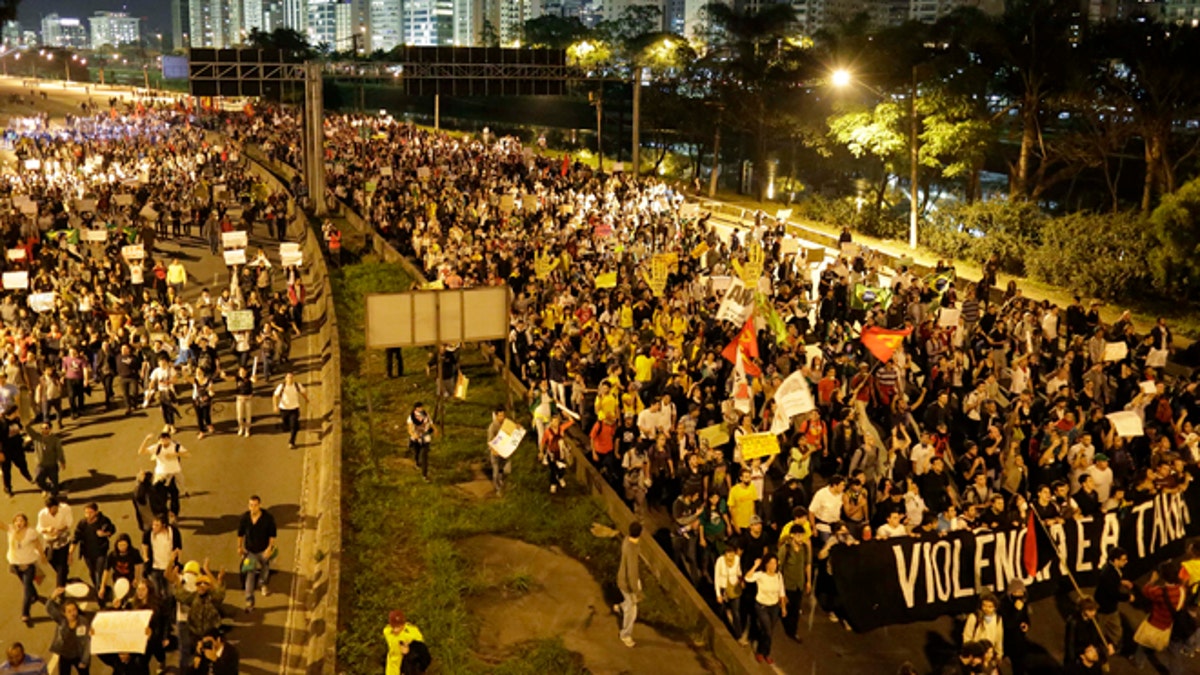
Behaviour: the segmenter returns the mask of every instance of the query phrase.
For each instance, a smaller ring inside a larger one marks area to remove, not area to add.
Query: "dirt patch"
[[[477,565],[485,591],[467,599],[469,611],[480,623],[477,650],[482,654],[503,657],[511,646],[531,640],[561,637],[566,648],[582,655],[587,668],[597,675],[663,672],[666,663],[674,675],[710,673],[688,644],[665,637],[652,628],[639,624],[634,629],[635,648],[627,648],[618,638],[619,620],[606,601],[601,588],[583,564],[554,548],[545,548],[489,534],[460,541],[460,551]]]

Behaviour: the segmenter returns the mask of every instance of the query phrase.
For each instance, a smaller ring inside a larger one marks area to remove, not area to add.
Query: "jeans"
[[[505,480],[505,474],[511,473],[511,465],[508,459],[500,456],[494,452],[489,452],[492,468],[492,479],[493,485],[497,493],[501,492],[503,488]]]
[[[71,675],[72,671],[85,675],[89,672],[89,662],[78,658],[60,658],[57,671],[58,675]]]
[[[84,402],[85,396],[83,378],[65,378],[65,382],[70,410],[73,417],[78,417],[84,408]]]
[[[282,424],[285,431],[290,432],[289,441],[289,445],[295,445],[297,435],[300,425],[300,412],[298,408],[293,409],[281,409],[280,411]]]
[[[637,616],[637,598],[635,593],[628,593],[622,590],[622,594],[623,600],[620,606],[622,617],[622,623],[619,636],[622,640],[632,638],[633,627]]]
[[[252,396],[236,396],[235,403],[236,416],[239,430],[244,430],[249,431],[252,421]]]
[[[12,478],[14,466],[28,482],[33,483],[34,480],[29,471],[24,450],[21,448],[13,448],[4,452],[5,458],[0,464],[0,472],[3,476],[3,487],[6,492],[12,492]]]
[[[270,572],[270,560],[264,556],[262,551],[258,553],[247,551],[244,556],[253,560],[255,564],[254,568],[244,574],[244,582],[245,598],[248,606],[254,606],[254,592],[256,588],[266,588]]]
[[[29,616],[32,607],[38,598],[38,594],[35,585],[35,579],[37,566],[34,564],[24,566],[10,565],[10,571],[17,576],[23,587],[22,611],[21,616],[25,617]]]
[[[740,639],[745,632],[741,616],[740,607],[740,595],[739,598],[733,599],[726,598],[720,605],[731,631],[735,638]]]
[[[755,609],[760,631],[756,652],[764,656],[769,656],[771,652],[772,640],[772,634],[781,617],[780,605],[763,605],[756,602]]]
[[[180,661],[180,672],[185,674],[191,671],[192,658],[195,654],[195,643],[186,620],[182,621],[178,621],[176,625],[176,632],[178,636]]]
[[[139,385],[137,379],[133,378],[121,378],[122,397],[124,400],[127,411],[132,411],[137,405],[137,393]]]
[[[211,402],[207,404],[197,404],[194,406],[197,420],[198,430],[202,433],[207,432],[212,425],[212,409]]]
[[[99,589],[104,575],[106,564],[106,554],[99,554],[92,556],[85,556],[81,554],[88,569],[89,573],[89,577],[95,589]]]
[[[410,441],[410,446],[414,455],[414,460],[421,473],[422,477],[428,478],[428,467],[431,444],[426,442],[416,442]]]
[[[57,548],[47,550],[47,557],[51,567],[54,571],[56,575],[56,587],[65,587],[67,583],[69,575],[69,557],[70,547],[65,545]]]
[[[62,426],[62,420],[63,416],[62,403],[60,398],[43,398],[40,405],[41,419],[44,422],[49,423],[51,409],[56,413],[56,420],[61,430]]]
[[[59,467],[57,464],[49,467],[38,466],[36,470],[36,477],[35,482],[43,491],[53,495],[58,493],[60,485],[59,480]]]

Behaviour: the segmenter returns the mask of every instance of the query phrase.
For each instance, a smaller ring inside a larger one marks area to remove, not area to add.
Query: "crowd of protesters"
[[[666,528],[679,567],[710,597],[742,642],[755,641],[758,659],[771,663],[771,634],[779,619],[797,640],[805,595],[813,594],[829,621],[842,622],[829,552],[871,538],[944,536],[947,532],[1024,526],[1030,508],[1045,523],[1128,510],[1161,494],[1185,491],[1196,476],[1200,450],[1200,382],[1183,372],[1167,373],[1175,342],[1165,320],[1140,333],[1127,313],[1105,322],[1099,303],[1074,302],[1065,307],[1026,298],[1017,283],[1000,290],[992,261],[978,283],[962,282],[948,264],[921,276],[904,264],[892,267],[843,232],[841,254],[810,265],[804,250],[790,245],[784,226],[761,215],[740,229],[719,225],[687,208],[682,194],[657,180],[598,174],[586,166],[532,152],[514,138],[458,137],[421,130],[385,117],[331,116],[325,124],[330,203],[345,202],[436,281],[449,288],[507,283],[512,289],[512,364],[529,389],[540,454],[546,461],[551,492],[561,486],[566,424],[574,423],[589,436],[584,451],[645,521]],[[1115,616],[1119,597],[1157,605],[1151,619],[1159,630],[1179,619],[1174,640],[1152,647],[1141,637],[1136,650],[1194,654],[1199,642],[1194,619],[1200,563],[1168,564],[1143,589],[1122,578],[1114,550],[1117,592],[1105,585],[1079,603],[1079,617],[1099,613],[1104,631],[1089,631],[1090,618],[1078,619],[1066,666],[1086,673],[1136,646]],[[1011,584],[1002,597],[984,596],[967,624],[955,672],[992,672],[1002,659],[1023,673],[1029,620],[1023,585]],[[718,319],[722,298],[714,280],[738,276],[762,260],[762,277],[746,284],[759,290],[754,351],[732,359],[723,355],[743,325]],[[777,455],[743,461],[738,437],[772,430],[776,391],[789,374],[802,372],[815,398],[815,409],[787,420]],[[229,133],[263,148],[275,159],[294,162],[296,127],[290,116],[274,113],[225,120]],[[858,339],[872,326],[908,331],[897,351],[881,363]],[[1145,433],[1122,436],[1106,414],[1135,412]],[[670,262],[664,275],[653,262],[664,254]],[[725,434],[701,434],[722,423]]]
[[[7,562],[22,586],[23,601],[12,609],[30,626],[39,600],[57,628],[49,651],[58,656],[60,672],[90,672],[90,608],[152,610],[145,653],[98,655],[116,673],[148,673],[153,661],[163,673],[169,651],[178,651],[180,672],[237,673],[237,649],[223,639],[229,625],[223,572],[213,572],[197,550],[190,550],[176,523],[190,486],[183,480],[189,452],[178,439],[190,430],[198,441],[214,435],[217,400],[228,399],[240,438],[251,436],[253,399],[273,385],[275,407],[292,416],[305,394],[289,370],[281,379],[278,371],[289,363],[291,337],[301,333],[305,291],[299,267],[275,264],[261,248],[227,269],[220,287],[207,287],[179,260],[161,252],[164,239],[222,256],[222,233],[239,231],[283,241],[294,206],[286,193],[269,189],[250,174],[236,144],[211,145],[195,111],[181,104],[112,103],[102,114],[72,117],[65,126],[17,124],[6,135],[20,163],[0,176],[0,230],[3,234],[5,290],[0,293],[0,439],[4,492],[12,497],[21,477],[41,493],[46,507],[34,517],[18,513],[7,523]],[[63,432],[122,414],[128,422],[154,428],[138,449],[148,468],[138,474],[131,500],[138,530],[121,532],[96,503],[73,503],[66,466],[89,467],[93,459]],[[275,521],[256,495],[241,519],[237,533],[246,612],[253,611],[256,591],[266,595],[270,566],[277,553]],[[14,642],[5,656],[13,673],[39,661]],[[74,577],[76,559],[87,566],[81,583]],[[48,598],[38,588],[51,575],[54,583]]]

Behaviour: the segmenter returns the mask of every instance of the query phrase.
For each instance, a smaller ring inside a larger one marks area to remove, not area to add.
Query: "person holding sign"
[[[487,430],[487,439],[489,446],[489,456],[492,469],[492,482],[497,496],[502,496],[503,489],[506,475],[511,473],[511,464],[508,457],[501,456],[492,445],[492,441],[501,433],[506,417],[506,412],[503,407],[497,407],[493,413],[492,420]]]

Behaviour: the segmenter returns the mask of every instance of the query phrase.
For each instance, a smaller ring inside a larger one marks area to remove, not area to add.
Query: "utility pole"
[[[708,192],[709,199],[716,197],[720,160],[720,152],[721,126],[723,114],[723,105],[718,103],[713,148],[713,157]]]
[[[642,70],[640,66],[635,66],[633,70],[633,82],[632,103],[633,107],[632,134],[632,174],[635,179],[640,176],[640,108],[641,102]]]
[[[150,85],[148,75],[148,65],[144,63],[143,68],[144,82],[144,86],[147,91],[148,95],[150,90]]]
[[[916,249],[918,240],[918,216],[919,204],[918,200],[919,184],[919,156],[917,106],[916,102],[918,93],[917,78],[917,65],[912,66],[912,78],[910,96],[910,115],[911,119],[910,130],[910,214],[909,245],[911,249]]]
[[[305,163],[305,179],[315,215],[320,216],[326,214],[326,192],[324,158],[323,95],[321,63],[309,62],[305,64],[304,137]]]
[[[599,90],[593,94],[589,92],[589,100],[596,109],[596,129],[597,145],[598,167],[598,173],[603,174],[603,157],[602,134],[602,115],[603,85],[601,84]]]

